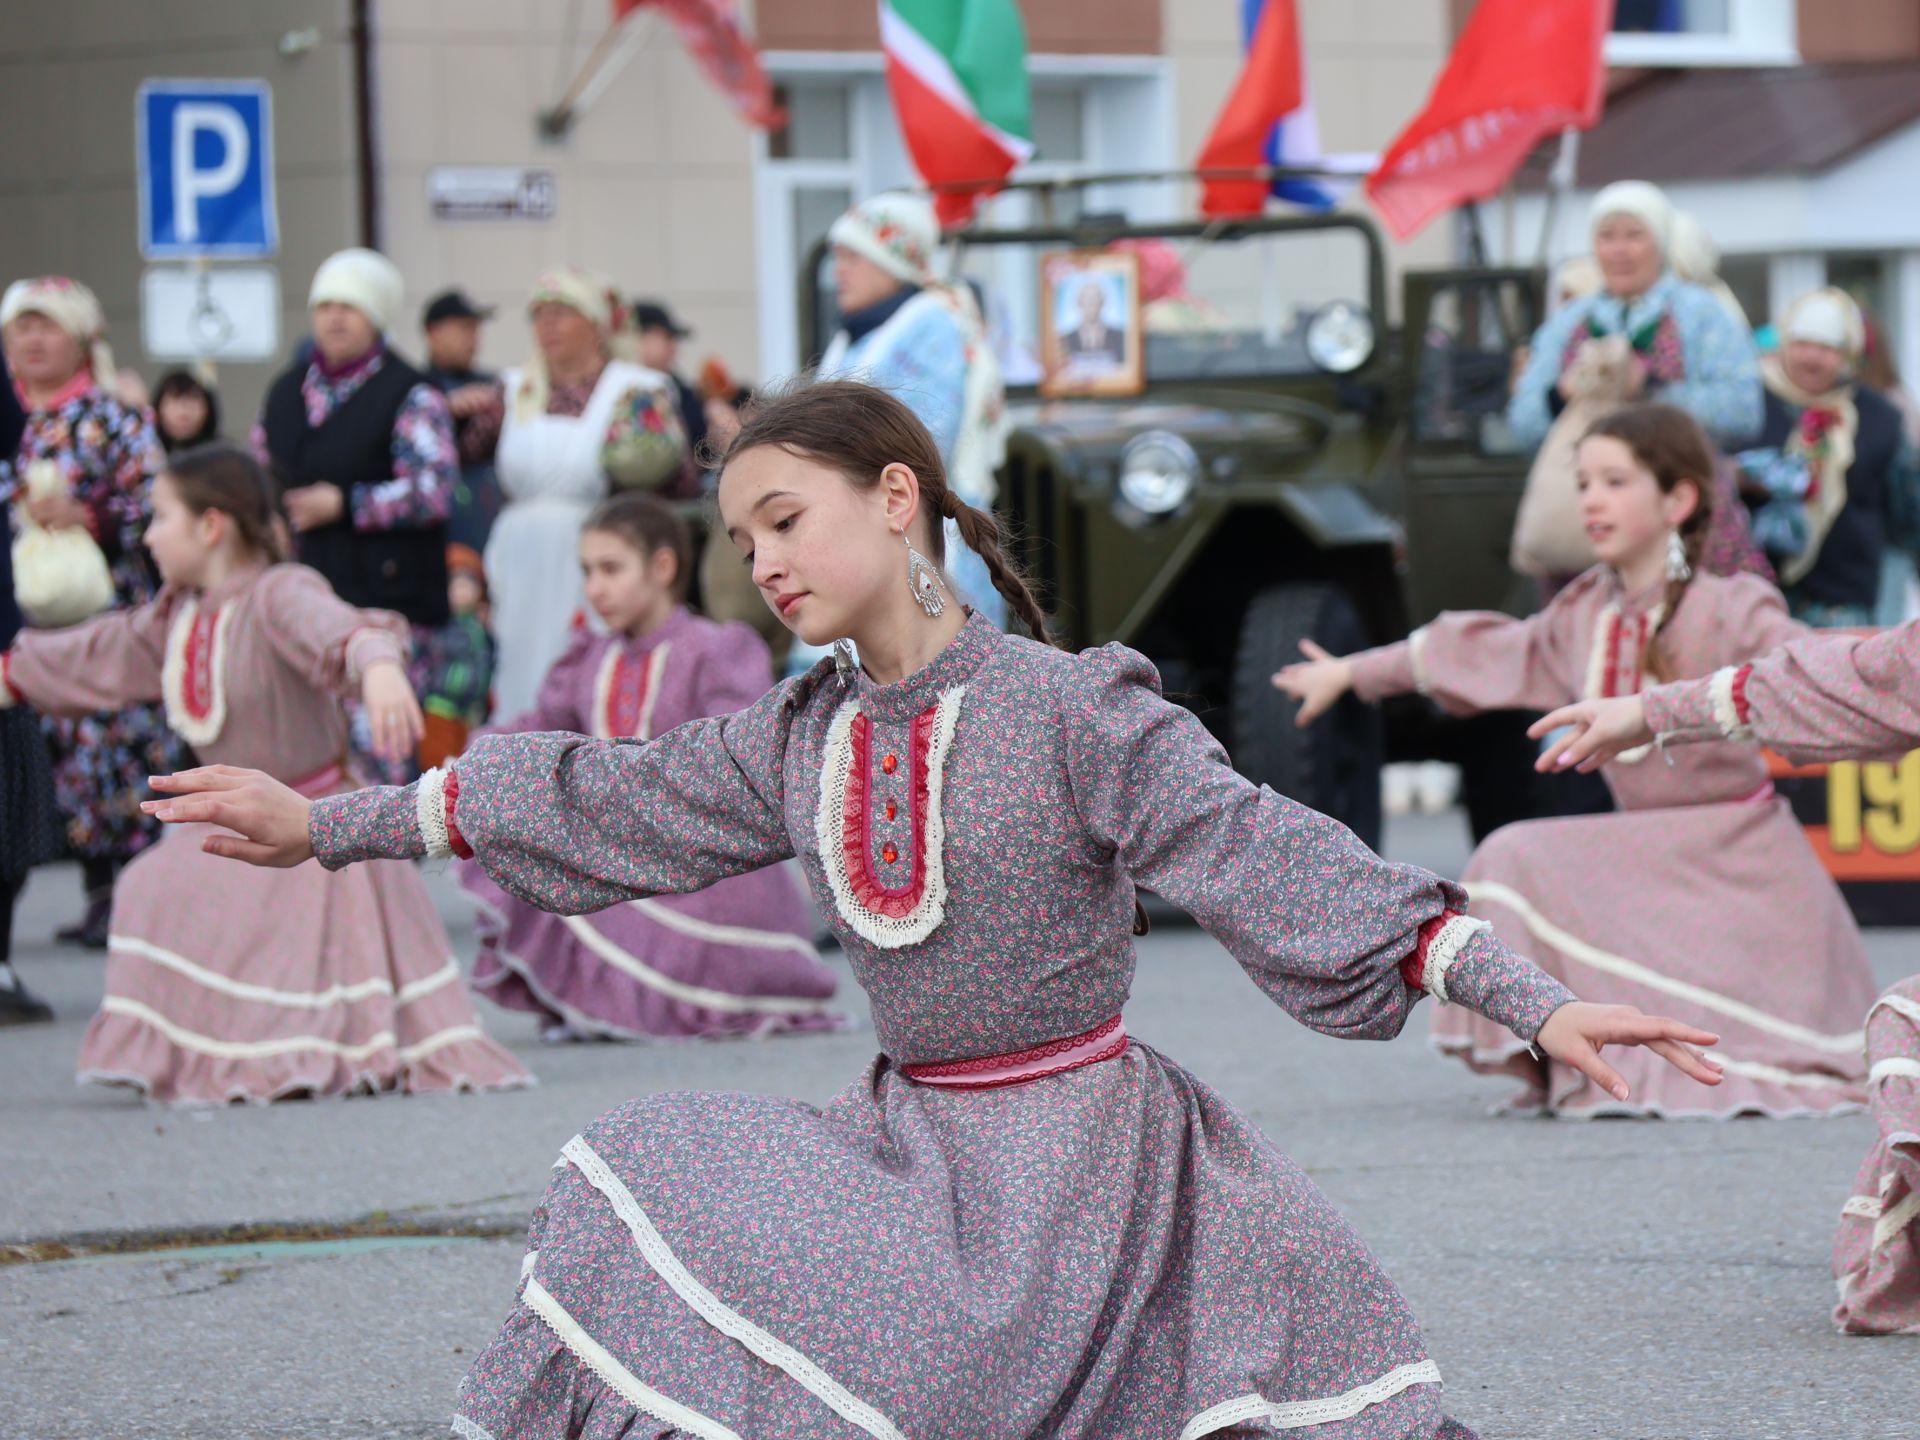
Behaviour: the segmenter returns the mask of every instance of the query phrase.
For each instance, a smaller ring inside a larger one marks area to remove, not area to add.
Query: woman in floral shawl
[[[150,412],[128,408],[111,393],[116,374],[99,305],[89,288],[67,277],[50,276],[13,283],[0,301],[0,325],[17,394],[28,413],[26,431],[16,451],[0,457],[0,502],[8,506],[14,535],[29,521],[49,530],[84,528],[104,554],[113,580],[116,607],[138,605],[152,598],[157,585],[140,542],[150,512],[148,496],[158,444]],[[61,937],[104,949],[117,869],[153,839],[156,827],[139,812],[147,775],[165,772],[187,756],[155,705],[138,705],[117,711],[44,723],[67,848],[83,863],[86,914]],[[55,477],[63,484],[53,493],[29,495],[28,476]]]

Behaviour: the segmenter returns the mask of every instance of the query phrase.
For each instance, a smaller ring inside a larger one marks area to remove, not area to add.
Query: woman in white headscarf
[[[1557,310],[1533,336],[1528,365],[1517,383],[1507,414],[1516,441],[1538,447],[1560,410],[1583,395],[1584,376],[1601,375],[1621,392],[1601,397],[1609,401],[1656,398],[1687,411],[1722,444],[1749,440],[1759,428],[1762,414],[1758,356],[1751,336],[1706,289],[1680,279],[1673,271],[1674,209],[1661,190],[1645,181],[1621,181],[1601,189],[1590,209],[1594,255],[1602,273],[1603,289]],[[1596,356],[1625,348],[1625,366],[1594,364]]]
[[[30,524],[51,532],[84,530],[104,556],[112,581],[112,605],[129,607],[151,599],[158,585],[141,544],[159,445],[149,412],[128,407],[112,394],[116,373],[99,304],[89,288],[65,276],[17,281],[0,300],[0,322],[9,366],[28,414],[25,432],[15,452],[0,456],[0,501],[10,514],[14,536]],[[96,949],[105,947],[113,882],[119,868],[149,843],[158,829],[138,812],[149,774],[166,773],[186,757],[157,706],[144,705],[76,720],[43,721],[67,848],[81,860],[88,901],[82,921],[61,934]],[[28,613],[27,623],[66,624],[79,616]]]
[[[947,468],[950,487],[971,506],[990,510],[996,495],[996,472],[1004,456],[1006,427],[1003,375],[972,295],[964,284],[942,281],[932,267],[939,231],[931,204],[921,197],[885,192],[842,214],[829,231],[841,324],[818,367],[819,378],[855,378],[894,392],[930,430]],[[947,522],[947,567],[965,600],[1004,627],[1006,609],[981,560],[960,539],[956,525]]]
[[[574,625],[584,620],[585,598],[578,557],[579,531],[589,512],[615,488],[659,489],[676,479],[687,459],[687,445],[675,392],[667,376],[636,363],[630,311],[621,295],[603,278],[568,266],[540,275],[528,305],[538,348],[525,366],[504,371],[492,397],[471,416],[461,445],[468,464],[493,459],[505,502],[486,543],[485,561],[498,656],[494,685],[494,713],[514,716],[532,709],[542,678],[566,648]]]
[[[1828,287],[1798,298],[1779,320],[1780,350],[1763,361],[1766,418],[1757,446],[1736,456],[1754,517],[1754,533],[1773,559],[1793,614],[1807,623],[1824,626],[1865,626],[1876,619],[1883,564],[1890,544],[1920,554],[1920,468],[1895,405],[1857,379],[1867,336],[1861,310],[1846,292]]]

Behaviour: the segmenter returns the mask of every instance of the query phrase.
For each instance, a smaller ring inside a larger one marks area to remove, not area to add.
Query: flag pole
[[[1538,252],[1537,264],[1544,268],[1549,262],[1552,244],[1558,221],[1558,212],[1562,198],[1571,191],[1577,165],[1579,132],[1570,126],[1561,132],[1559,150],[1549,174]]]
[[[548,139],[560,139],[572,126],[580,113],[612,78],[620,67],[607,64],[617,54],[630,54],[639,44],[656,17],[652,10],[639,18],[628,16],[616,21],[602,33],[580,69],[557,103],[539,116],[540,133]]]

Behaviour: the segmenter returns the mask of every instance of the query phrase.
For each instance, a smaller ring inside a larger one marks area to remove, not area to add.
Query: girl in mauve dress
[[[683,892],[796,855],[871,1002],[881,1054],[823,1109],[770,1095],[653,1094],[620,1106],[567,1144],[539,1209],[507,1325],[465,1378],[454,1428],[463,1437],[963,1437],[967,1440],[1188,1440],[1326,1426],[1345,1440],[1460,1439],[1409,1307],[1340,1215],[1253,1124],[1177,1063],[1127,1036],[1121,1014],[1135,963],[1136,884],[1166,894],[1221,938],[1265,994],[1318,1031],[1361,1039],[1393,1036],[1428,992],[1491,1016],[1624,1095],[1599,1046],[1645,1043],[1708,1084],[1707,1033],[1625,1008],[1585,1005],[1460,912],[1465,896],[1435,875],[1382,862],[1336,823],[1239,777],[1193,713],[1162,700],[1152,666],[1118,644],[1071,656],[1045,643],[1045,616],[1001,555],[996,521],[953,495],[927,429],[884,390],[825,381],[763,402],[731,446],[718,489],[722,522],[766,599],[804,642],[855,644],[736,714],[696,720],[643,744],[550,733],[491,736],[417,785],[312,801],[264,776],[202,770],[160,780],[162,820],[227,824],[220,851],[265,866],[469,851],[503,887],[552,911],[579,913],[636,895]],[[1036,639],[1007,635],[954,601],[939,562],[950,518]]]
[[[81,1044],[80,1078],[134,1086],[158,1101],[193,1104],[397,1089],[417,1091],[526,1085],[531,1077],[480,1028],[430,897],[412,865],[384,863],[339,876],[311,866],[285,871],[239,871],[203,848],[212,828],[193,826],[167,834],[126,869],[115,892],[104,999]],[[217,443],[174,455],[153,487],[154,518],[144,537],[166,585],[155,601],[60,631],[24,631],[0,660],[0,705],[24,703],[57,716],[163,701],[169,723],[210,765],[259,767],[307,798],[349,791],[342,696],[360,697],[384,754],[403,755],[419,737],[420,713],[404,672],[407,626],[397,615],[348,607],[312,569],[276,562],[281,544],[265,475],[241,449]]]
[[[1644,748],[1621,755],[1602,772],[1620,808],[1615,814],[1526,822],[1498,830],[1476,850],[1463,880],[1477,915],[1516,950],[1583,992],[1638,1005],[1660,1004],[1724,1034],[1725,1083],[1710,1092],[1670,1083],[1658,1066],[1622,1058],[1637,1098],[1625,1102],[1456,1006],[1434,1016],[1435,1045],[1484,1072],[1517,1075],[1527,1086],[1510,1108],[1570,1115],[1816,1115],[1860,1108],[1865,1099],[1859,1018],[1873,998],[1873,977],[1856,924],[1752,748],[1722,743],[1661,757]],[[1698,573],[1699,548],[1710,527],[1712,453],[1695,420],[1668,405],[1636,405],[1599,420],[1578,447],[1582,516],[1601,562],[1526,620],[1490,613],[1445,613],[1404,642],[1338,660],[1309,645],[1310,661],[1280,671],[1274,682],[1302,701],[1298,719],[1309,722],[1349,688],[1369,701],[1418,689],[1454,714],[1493,709],[1548,709],[1576,698],[1636,693],[1646,681],[1708,675],[1801,633],[1775,588],[1754,576]]]
[[[1660,686],[1640,695],[1579,703],[1550,714],[1534,727],[1540,737],[1567,725],[1574,733],[1541,759],[1541,768],[1595,768],[1625,748],[1656,742],[1666,745],[1718,740],[1758,742],[1779,752],[1795,764],[1898,757],[1920,745],[1920,621],[1872,635],[1810,634],[1748,664],[1724,669],[1710,677]],[[1833,1319],[1845,1332],[1920,1334],[1920,973],[1890,986],[1868,1013],[1865,1026],[1869,1103],[1880,1133],[1857,1173],[1834,1240],[1833,1269],[1840,1293]]]
[[[460,882],[482,908],[474,987],[500,1005],[545,1016],[549,1040],[744,1035],[837,1028],[842,1022],[827,1007],[837,983],[810,940],[815,925],[806,897],[786,866],[755,870],[689,894],[636,898],[586,916],[556,916],[511,895],[476,863],[462,864]],[[607,634],[580,633],[545,677],[534,709],[486,733],[569,731],[605,739],[651,739],[691,719],[743,710],[772,687],[771,659],[765,643],[744,623],[719,624],[692,614],[681,604],[692,553],[689,531],[669,505],[648,493],[627,493],[605,500],[588,518],[579,544],[586,599],[607,627]]]

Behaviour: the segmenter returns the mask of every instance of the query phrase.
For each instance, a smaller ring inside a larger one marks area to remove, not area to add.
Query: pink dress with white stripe
[[[157,1100],[191,1105],[363,1091],[500,1088],[530,1084],[528,1073],[481,1029],[435,907],[414,865],[385,861],[334,874],[310,863],[286,870],[257,868],[206,854],[200,844],[217,827],[180,824],[133,861],[116,884],[104,999],[81,1044],[80,1079],[132,1085]],[[51,714],[81,713],[164,699],[170,723],[206,763],[260,769],[316,798],[355,788],[342,766],[348,735],[338,696],[356,693],[366,665],[405,656],[407,627],[398,616],[350,608],[306,566],[251,568],[207,594],[168,590],[153,602],[62,631],[24,631],[4,661],[7,695]]]
[[[580,1035],[621,1039],[739,1035],[844,1028],[847,1021],[828,1006],[838,982],[813,945],[814,919],[800,882],[787,866],[727,878],[695,893],[632,899],[591,915],[552,915],[510,894],[475,864],[461,866],[460,882],[481,908],[474,987],[503,1007],[541,1014]],[[486,733],[569,731],[605,739],[650,739],[694,718],[730,713],[756,702],[773,683],[765,643],[744,624],[717,624],[681,609],[643,638],[581,634],[545,677],[534,710]]]
[[[1662,755],[1651,746],[1620,756],[1603,770],[1619,808],[1615,814],[1527,822],[1503,828],[1478,847],[1464,876],[1474,914],[1490,921],[1502,939],[1593,1002],[1631,1004],[1718,1032],[1726,1081],[1712,1089],[1684,1080],[1648,1051],[1609,1053],[1633,1091],[1628,1103],[1615,1102],[1575,1072],[1537,1061],[1509,1035],[1454,1007],[1435,1013],[1433,1043],[1480,1071],[1517,1074],[1530,1085],[1516,1104],[1563,1114],[1800,1115],[1859,1109],[1865,1099],[1860,1023],[1875,989],[1858,928],[1784,802],[1774,796],[1763,756],[1751,746],[1717,742]],[[1544,710],[1581,698],[1638,690],[1647,638],[1659,627],[1662,588],[1626,595],[1605,568],[1589,572],[1528,620],[1478,613],[1444,614],[1408,642],[1354,656],[1355,690],[1368,700],[1420,689],[1452,714],[1504,708]],[[1675,674],[1705,677],[1802,634],[1773,587],[1754,577],[1699,575],[1659,639]]]
[[[1828,634],[1802,638],[1747,665],[1718,671],[1713,677],[1659,687],[1647,696],[1647,722],[1668,744],[1718,739],[1756,739],[1799,763],[1896,756],[1920,745],[1920,621],[1867,637]],[[1879,1136],[1860,1167],[1840,1218],[1831,1261],[1840,1296],[1833,1316],[1840,1330],[1861,1334],[1920,1333],[1920,980],[1920,973],[1893,985],[1870,1010],[1866,1024],[1867,1091]]]

